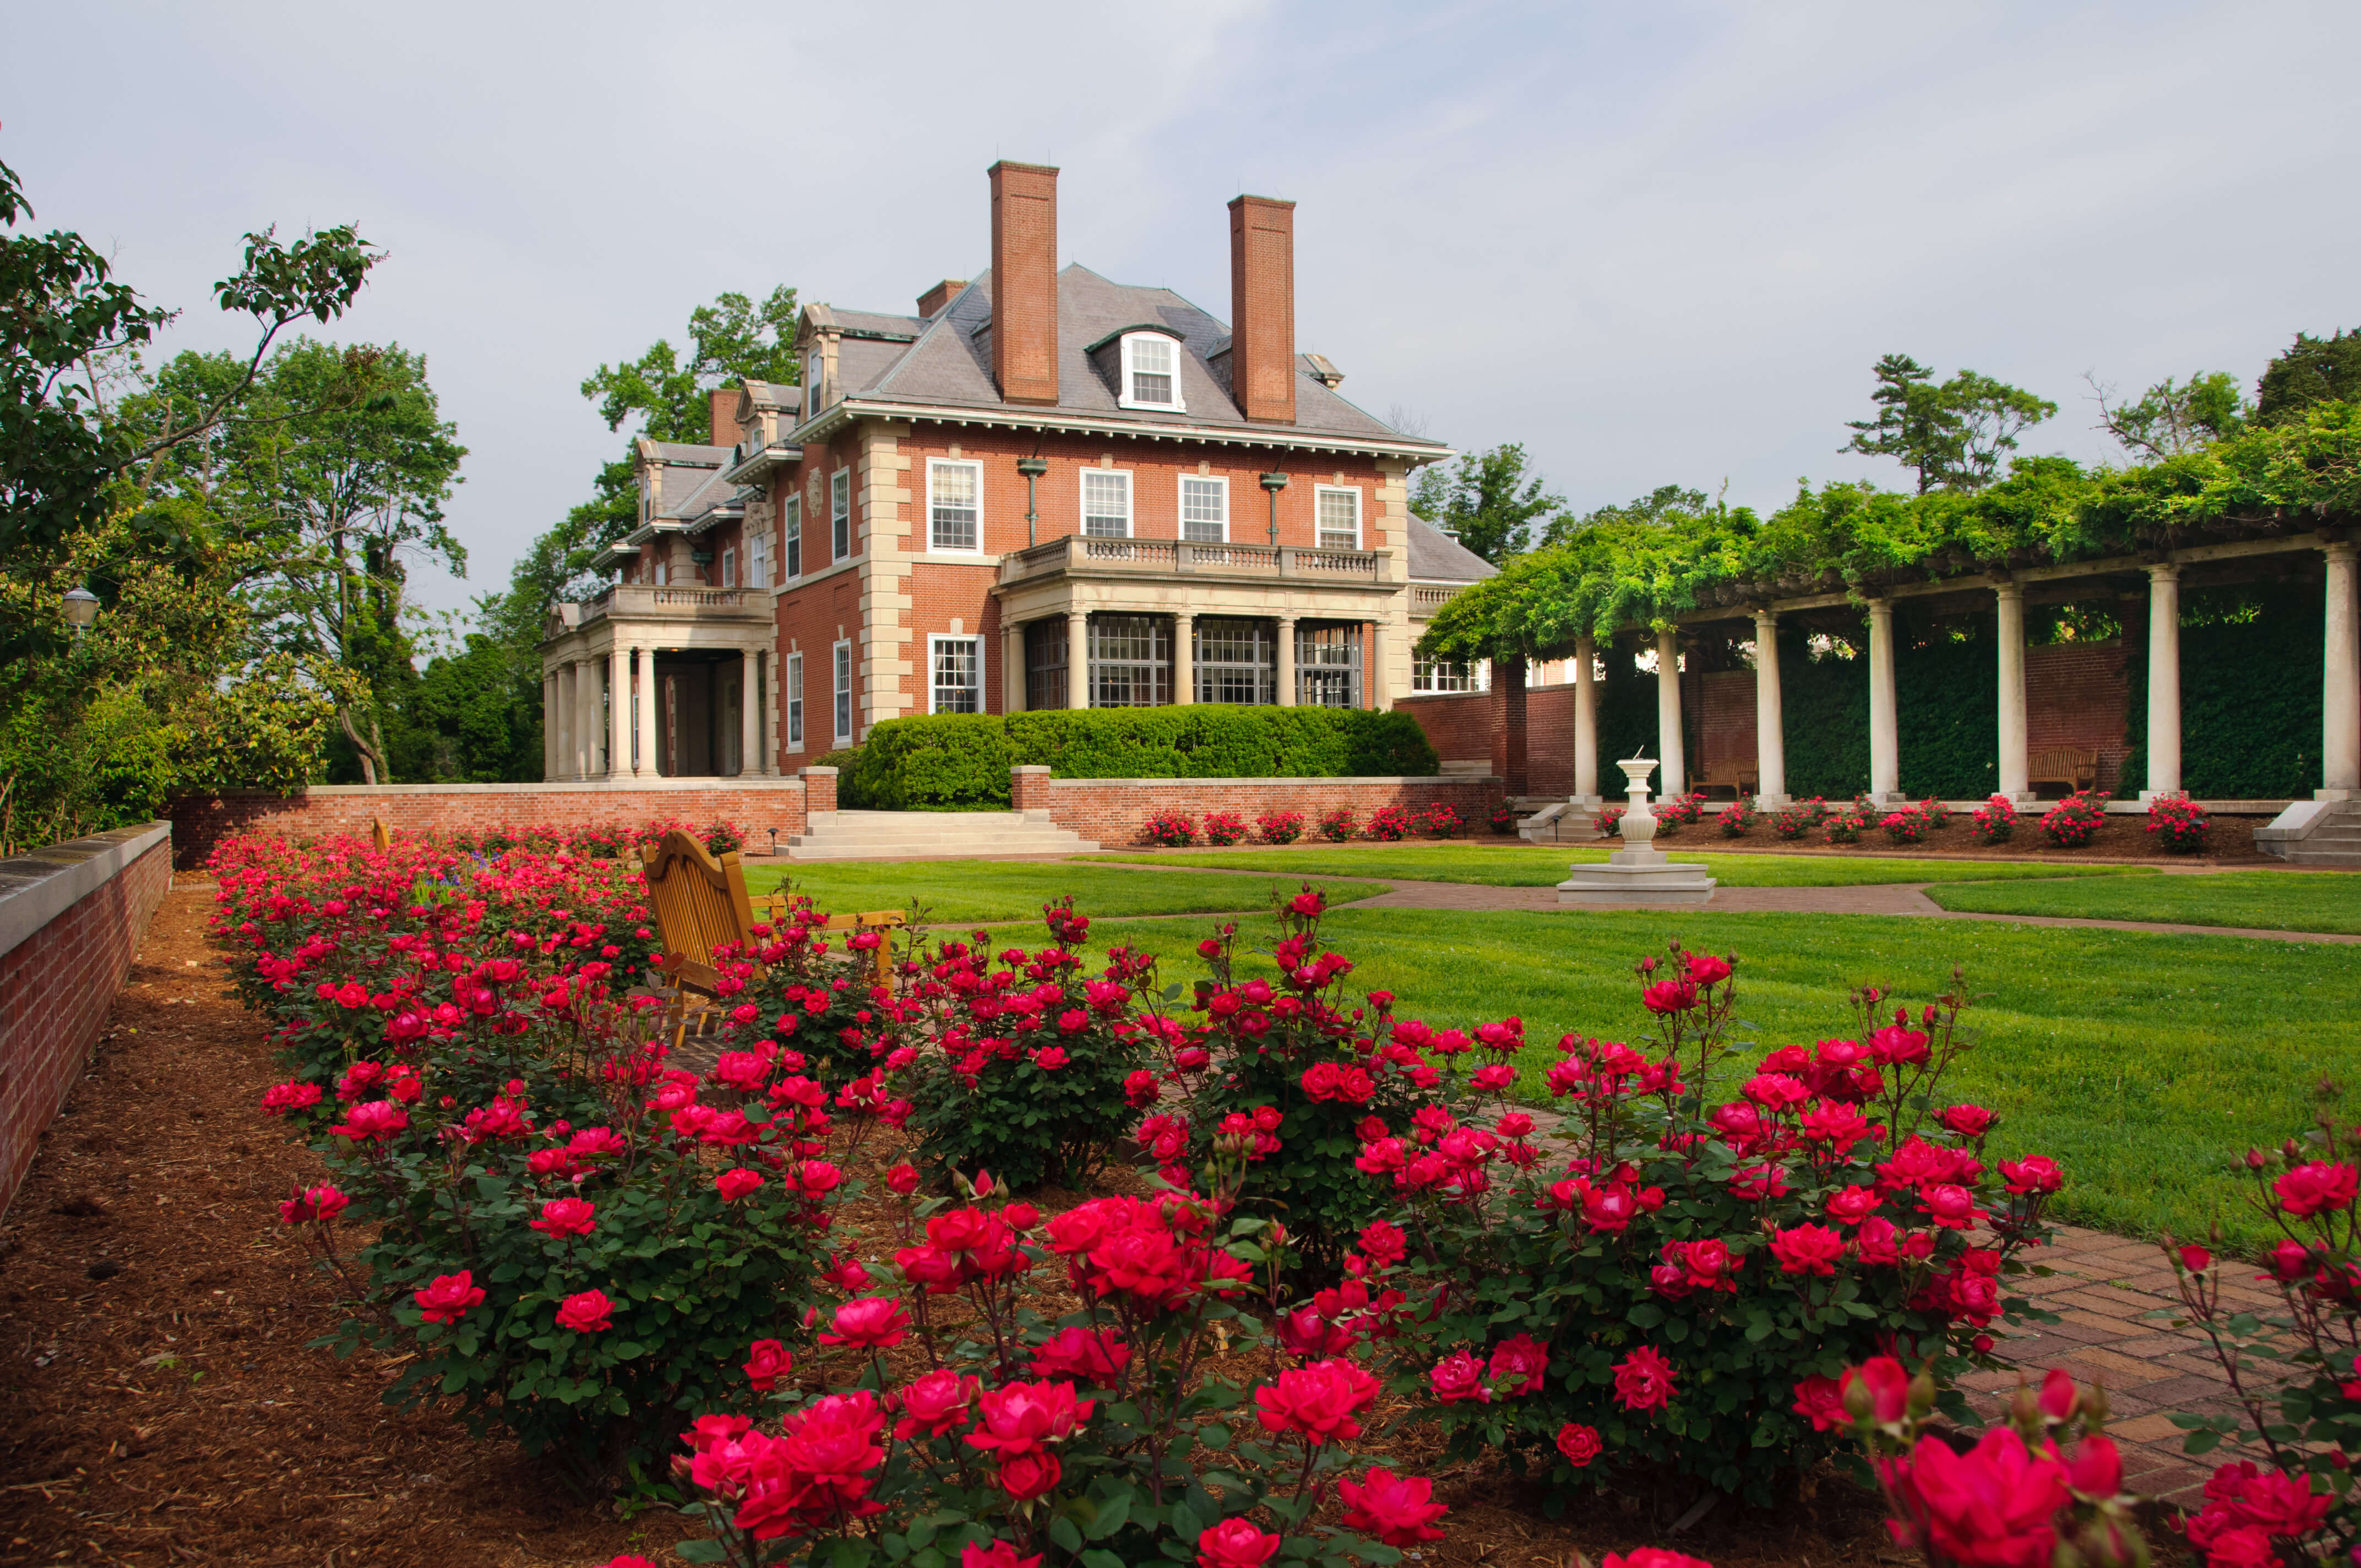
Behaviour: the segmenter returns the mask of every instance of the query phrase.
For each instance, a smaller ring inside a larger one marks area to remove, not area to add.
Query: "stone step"
[[[1060,855],[1095,850],[1099,846],[1049,822],[1014,811],[960,813],[841,811],[789,838],[785,847],[791,859],[803,861]]]
[[[2361,846],[2349,850],[2300,849],[2290,851],[2283,858],[2291,864],[2349,868],[2361,868]]]

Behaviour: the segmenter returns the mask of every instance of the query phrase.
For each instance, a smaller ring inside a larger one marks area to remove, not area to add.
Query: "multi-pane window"
[[[734,548],[726,548],[721,552],[719,587],[732,589],[738,586],[736,578],[736,552]]]
[[[1092,617],[1087,629],[1091,707],[1161,706],[1170,701],[1171,623],[1164,617],[1138,615],[1097,615]]]
[[[931,460],[928,465],[929,512],[929,548],[936,551],[974,552],[981,549],[981,464],[963,461]]]
[[[835,470],[830,481],[831,561],[840,561],[851,555],[851,477],[850,468]]]
[[[821,384],[823,365],[821,353],[816,349],[806,352],[803,357],[802,367],[804,400],[804,416],[807,421],[816,416],[820,411]]]
[[[1361,706],[1361,626],[1357,623],[1299,622],[1296,632],[1297,703],[1308,707],[1355,707]]]
[[[834,740],[840,747],[849,745],[852,739],[852,666],[851,645],[849,640],[835,642],[833,652],[833,699]]]
[[[1068,623],[1062,619],[1048,619],[1027,622],[1024,628],[1026,667],[1026,708],[1032,711],[1065,709],[1069,702],[1069,664]]]
[[[1356,550],[1360,548],[1360,512],[1361,492],[1356,488],[1320,487],[1315,491],[1319,546],[1324,549]]]
[[[929,712],[939,714],[977,713],[983,711],[983,685],[981,640],[978,636],[929,636],[930,696]]]
[[[1201,543],[1225,543],[1227,528],[1227,480],[1217,477],[1184,477],[1180,480],[1180,535],[1184,540]]]
[[[1126,340],[1131,360],[1130,398],[1134,402],[1164,407],[1175,406],[1176,346],[1169,338],[1143,333]]]
[[[1482,662],[1454,661],[1413,655],[1412,691],[1441,693],[1482,691],[1488,688],[1485,678],[1487,667]]]
[[[1132,477],[1129,472],[1099,468],[1082,468],[1082,532],[1089,536],[1127,538],[1131,532]]]
[[[800,652],[789,655],[786,661],[786,704],[787,750],[799,751],[803,748],[805,721],[804,658]]]
[[[1274,623],[1265,620],[1206,617],[1194,621],[1193,667],[1196,702],[1210,704],[1271,704],[1276,698],[1276,639]]]
[[[783,560],[783,582],[791,583],[802,575],[802,499],[799,494],[786,498],[783,510],[784,555]]]
[[[756,590],[769,587],[769,553],[770,532],[767,527],[758,527],[752,535],[749,549],[748,587]]]

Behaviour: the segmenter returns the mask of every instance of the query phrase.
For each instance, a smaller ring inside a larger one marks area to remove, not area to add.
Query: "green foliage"
[[[1011,749],[1005,720],[999,715],[923,715],[874,725],[850,773],[839,774],[840,805],[851,809],[905,810],[926,806],[1008,801]]]
[[[2290,349],[2271,361],[2258,381],[2255,418],[2265,424],[2298,422],[2313,405],[2327,401],[2361,402],[2361,330],[2337,332],[2324,339],[2299,332]]]
[[[402,692],[398,722],[390,739],[397,776],[412,782],[533,782],[541,777],[540,725],[541,695],[538,670],[521,668],[510,647],[479,631],[467,636],[465,651],[434,658]]]
[[[1858,651],[1839,645],[1814,654],[1803,629],[1782,626],[1778,636],[1788,792],[1799,798],[1849,799],[1869,784],[1867,660]]]
[[[1917,472],[1920,495],[1938,488],[1969,492],[1990,483],[1997,476],[2002,456],[2017,449],[2017,434],[2057,413],[2056,404],[1971,370],[1962,370],[1947,381],[1935,384],[1932,370],[1905,355],[1885,355],[1875,365],[1877,414],[1869,420],[1848,422],[1855,433],[1844,451],[1893,457]]]
[[[1896,652],[1897,740],[1903,792],[1919,799],[1982,799],[1997,788],[1997,642],[1979,620],[1940,620],[1906,603],[1895,616]]]
[[[2229,438],[2243,429],[2251,413],[2236,378],[2224,372],[2194,374],[2184,386],[2169,378],[2150,387],[2136,401],[2110,404],[2108,389],[2096,388],[2103,417],[2102,426],[2137,460],[2161,459],[2200,450],[2207,444]]]
[[[612,432],[635,417],[644,417],[644,433],[659,441],[701,444],[710,442],[711,431],[708,389],[748,378],[793,385],[799,381],[792,348],[797,308],[796,289],[780,284],[758,305],[748,295],[725,291],[712,304],[696,307],[688,321],[690,349],[685,360],[667,340],[658,340],[636,359],[600,366],[580,384],[581,394],[598,404],[599,414]]]
[[[2317,584],[2297,582],[2187,590],[2181,601],[2180,659],[2183,784],[2192,796],[2215,799],[2285,799],[2308,797],[2321,775],[2324,642],[2323,588]],[[2147,646],[2144,634],[2124,638],[2131,751],[2125,761],[2117,794],[2127,797],[2138,794],[2146,779]]]
[[[1527,456],[1521,444],[1509,442],[1486,452],[1464,455],[1448,472],[1438,468],[1422,469],[1411,509],[1477,555],[1496,565],[1528,548],[1534,520],[1565,505],[1564,498],[1547,493],[1542,477],[1526,474]]]

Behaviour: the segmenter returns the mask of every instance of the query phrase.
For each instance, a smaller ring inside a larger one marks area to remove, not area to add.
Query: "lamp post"
[[[71,627],[77,638],[93,621],[101,605],[99,598],[82,587],[76,587],[62,596],[61,607],[63,617]]]
[[[1258,482],[1269,497],[1268,542],[1274,549],[1279,543],[1279,532],[1276,511],[1276,507],[1279,492],[1288,487],[1290,476],[1283,472],[1268,472],[1259,476]]]
[[[1049,466],[1046,460],[1036,455],[1019,460],[1016,466],[1018,472],[1027,477],[1028,500],[1027,518],[1028,528],[1028,548],[1038,543],[1038,521],[1037,488],[1038,478],[1047,473]]]

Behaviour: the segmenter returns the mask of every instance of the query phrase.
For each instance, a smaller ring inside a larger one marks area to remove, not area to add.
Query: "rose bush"
[[[1977,843],[1990,845],[2006,842],[2012,838],[2017,822],[2017,813],[2010,797],[1996,794],[1971,814],[1970,828],[1971,836]]]
[[[1407,807],[1389,805],[1371,813],[1364,830],[1365,836],[1372,840],[1384,841],[1398,841],[1409,836],[1414,825],[1414,818]]]
[[[2095,789],[2069,795],[2052,806],[2040,819],[2041,830],[2053,845],[2062,848],[2080,848],[2087,845],[2104,822],[2106,795]]]
[[[1817,828],[1831,811],[1824,799],[1815,796],[1808,800],[1793,803],[1775,813],[1772,819],[1773,831],[1782,840],[1794,841],[1806,837]]]
[[[1287,844],[1294,842],[1301,837],[1305,825],[1305,816],[1300,811],[1283,810],[1258,816],[1256,823],[1257,835],[1265,842],[1274,844]]]
[[[1339,806],[1323,814],[1318,821],[1318,830],[1322,838],[1332,842],[1345,842],[1358,836],[1361,830],[1356,814],[1349,807]]]
[[[2169,851],[2177,854],[2203,853],[2209,843],[2210,817],[2205,808],[2182,795],[2158,796],[2150,805],[2145,831],[2157,836]]]
[[[1194,843],[1197,836],[1196,821],[1186,813],[1168,810],[1153,814],[1143,827],[1143,835],[1147,842],[1157,847],[1170,848],[1187,847]]]
[[[1236,812],[1208,812],[1202,821],[1202,831],[1208,843],[1216,847],[1235,846],[1245,839],[1246,830],[1243,819]]]
[[[1759,814],[1751,800],[1741,796],[1716,814],[1716,823],[1724,838],[1742,838],[1752,829],[1759,818]]]

